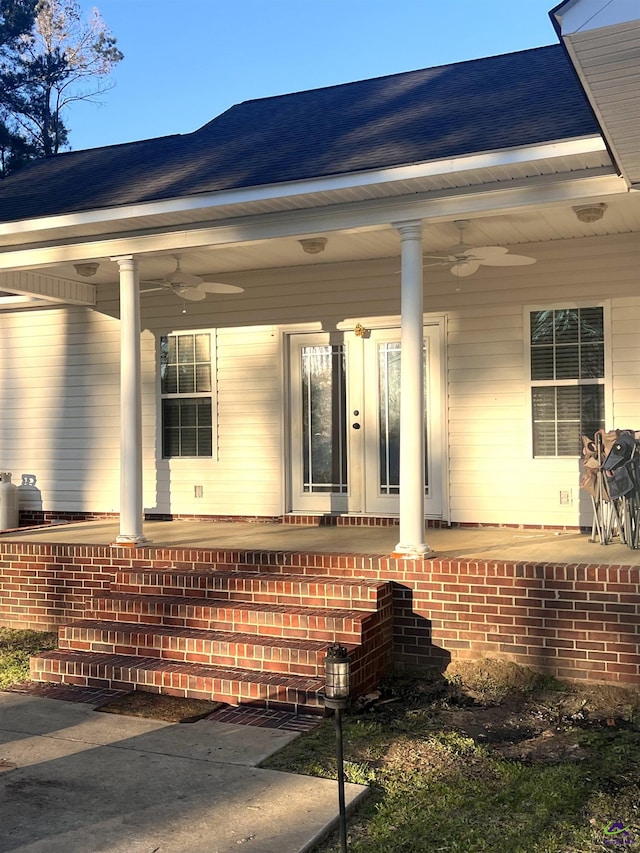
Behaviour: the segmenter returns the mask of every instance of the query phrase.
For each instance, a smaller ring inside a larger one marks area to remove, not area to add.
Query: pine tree
[[[0,178],[23,165],[35,156],[35,149],[31,148],[23,137],[16,132],[8,106],[14,94],[14,87],[17,83],[16,70],[20,62],[19,46],[22,38],[30,33],[34,26],[37,0],[0,0]]]
[[[113,68],[124,57],[98,11],[94,9],[89,20],[83,20],[78,3],[73,0],[0,0],[6,11],[3,21],[15,28],[21,25],[22,31],[11,35],[7,47],[7,55],[1,71],[3,90],[1,106],[6,133],[4,143],[10,153],[6,161],[5,173],[19,167],[31,158],[56,154],[68,144],[69,130],[65,121],[67,108],[76,101],[95,100],[111,88],[108,78]],[[33,13],[30,27],[25,32],[26,16],[31,8]],[[0,133],[0,148],[3,142]]]

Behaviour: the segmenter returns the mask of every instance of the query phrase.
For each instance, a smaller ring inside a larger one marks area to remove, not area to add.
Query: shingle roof
[[[5,221],[157,200],[229,189],[272,184],[429,161],[599,133],[599,129],[583,91],[560,44],[540,48],[238,104],[193,133],[62,154],[38,162],[0,183],[0,219]]]

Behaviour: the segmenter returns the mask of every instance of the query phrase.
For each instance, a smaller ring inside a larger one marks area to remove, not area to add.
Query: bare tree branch
[[[98,9],[93,9],[88,18],[84,20],[77,0],[0,0],[0,80],[4,93],[0,98],[0,115],[8,135],[18,138],[38,157],[56,153],[67,144],[68,132],[65,113],[72,104],[79,101],[94,101],[114,86],[108,78],[114,67],[124,58]],[[6,22],[6,41],[12,49],[2,54],[3,27]],[[8,26],[15,20],[22,22],[22,33]],[[26,30],[24,23],[30,19],[33,24]],[[31,9],[31,18],[26,14]]]

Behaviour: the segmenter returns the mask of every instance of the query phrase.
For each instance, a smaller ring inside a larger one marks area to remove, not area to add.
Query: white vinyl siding
[[[13,472],[13,482],[19,485],[21,473],[35,474],[37,493],[31,491],[30,505],[34,508],[73,511],[85,506],[97,511],[118,511],[119,496],[119,323],[80,307],[4,314],[2,318],[2,358],[0,362],[0,388],[3,416],[0,420],[0,458],[2,469]]]
[[[615,414],[615,427],[623,429],[640,429],[640,299],[632,298],[614,300],[611,313],[612,341],[611,347],[612,355],[612,403]]]

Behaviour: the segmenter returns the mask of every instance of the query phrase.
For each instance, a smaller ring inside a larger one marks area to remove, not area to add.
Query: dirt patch
[[[464,694],[472,698],[481,700],[485,703],[498,702],[513,694],[519,694],[531,692],[544,684],[544,680],[540,675],[525,667],[519,666],[511,662],[484,659],[477,661],[457,661],[450,663],[444,674],[445,680],[453,686],[459,687]]]
[[[133,716],[178,723],[189,723],[202,719],[222,707],[222,703],[213,701],[189,699],[139,691],[135,691],[130,693],[96,709],[101,712],[115,714]]]
[[[497,756],[518,762],[553,764],[585,761],[589,754],[575,734],[581,731],[614,736],[619,733],[640,731],[640,691],[608,685],[580,685],[558,681],[512,663],[485,659],[480,661],[453,662],[444,673],[395,675],[388,679],[378,692],[361,703],[361,712],[393,724],[400,713],[432,725],[484,745]]]

